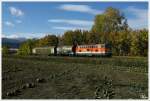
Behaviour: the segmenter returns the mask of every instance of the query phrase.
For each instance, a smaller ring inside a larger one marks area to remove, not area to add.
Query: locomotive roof
[[[88,45],[86,46],[93,45],[104,45],[106,44],[83,44],[83,45],[77,45],[79,46],[83,46],[84,45],[84,46]]]

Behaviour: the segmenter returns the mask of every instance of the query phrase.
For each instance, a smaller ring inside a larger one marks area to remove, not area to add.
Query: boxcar
[[[33,54],[42,55],[47,55],[54,54],[54,47],[50,46],[52,47],[39,47],[33,48],[32,52]]]
[[[72,51],[72,46],[60,46],[58,47],[57,48],[57,54],[60,55],[69,55]]]

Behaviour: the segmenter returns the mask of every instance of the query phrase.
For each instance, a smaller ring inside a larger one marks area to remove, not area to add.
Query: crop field
[[[43,56],[25,56],[27,57],[19,56],[3,56],[2,59],[2,98],[5,99],[147,99],[148,97],[148,58],[144,57],[114,57],[110,58],[82,57],[65,57]]]

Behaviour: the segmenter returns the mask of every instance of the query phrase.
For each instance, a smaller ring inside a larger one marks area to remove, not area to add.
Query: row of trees
[[[33,53],[31,51],[33,47],[43,47],[47,46],[66,45],[72,45],[76,42],[78,44],[91,44],[106,43],[111,45],[112,47],[113,56],[114,55],[125,55],[143,56],[147,56],[148,52],[148,30],[146,29],[136,30],[132,30],[128,25],[127,20],[123,14],[117,9],[110,7],[108,8],[107,8],[103,14],[96,15],[95,18],[94,24],[91,29],[90,31],[84,30],[71,30],[67,31],[61,36],[52,35],[48,35],[43,38],[39,39],[35,39],[29,40],[22,44],[19,50],[19,54],[29,54]]]
[[[144,29],[140,30],[131,30],[131,29],[126,31],[124,30],[116,33],[112,32],[110,33],[106,36],[105,41],[103,38],[99,37],[103,35],[99,35],[90,31],[80,31],[82,30],[68,31],[64,33],[64,34],[61,38],[61,44],[66,45],[72,45],[74,42],[75,41],[79,44],[91,44],[106,43],[111,45],[112,47],[112,48],[113,55],[123,55],[125,56],[130,55],[130,56],[132,55],[137,56],[135,55],[142,56],[147,56],[148,52],[148,30]],[[105,36],[106,35],[102,36],[105,37]]]

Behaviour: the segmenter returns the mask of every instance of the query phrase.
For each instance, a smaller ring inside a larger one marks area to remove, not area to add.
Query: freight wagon
[[[55,55],[53,54],[62,55],[68,55],[71,51],[72,53],[72,46],[62,46],[56,47],[53,46],[49,47],[39,47],[33,48],[32,53],[38,55]],[[56,48],[56,49],[55,50],[55,48]]]
[[[38,47],[33,49],[33,54],[45,55],[49,55],[64,56],[111,56],[112,54],[111,48],[110,45],[102,44],[96,44],[94,45],[81,45],[65,46],[45,47]]]
[[[54,54],[54,47],[35,47],[37,48],[33,48],[32,53],[38,55],[45,55]]]

